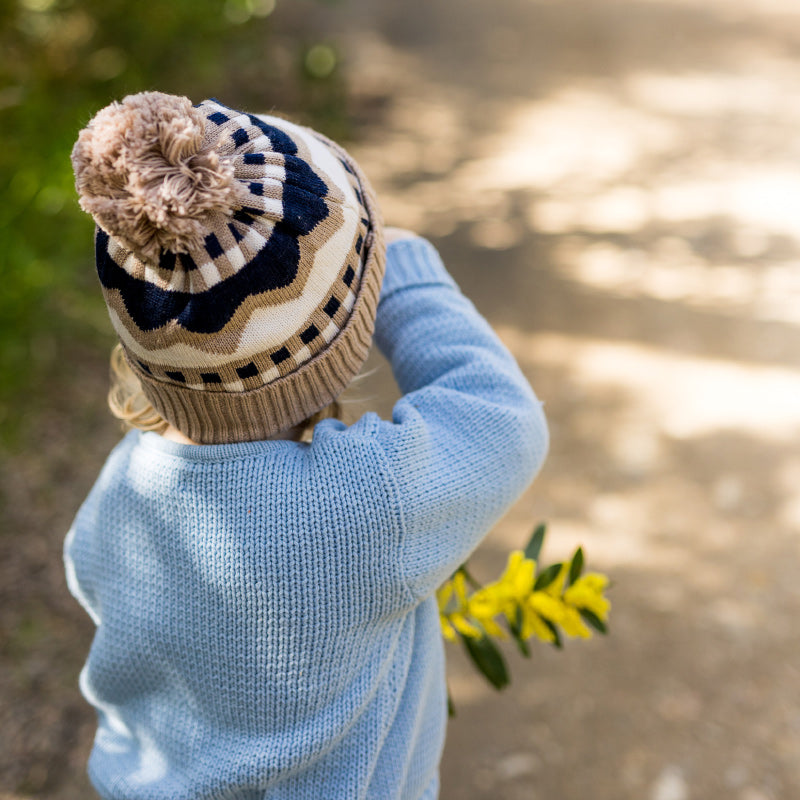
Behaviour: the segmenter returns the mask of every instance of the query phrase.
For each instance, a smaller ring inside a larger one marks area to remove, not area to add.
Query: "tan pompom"
[[[220,158],[213,145],[204,147],[205,117],[187,98],[155,92],[146,92],[129,96],[102,109],[81,132],[72,152],[72,161],[81,208],[92,215],[99,226],[129,249],[148,260],[157,262],[161,249],[184,252],[201,247],[212,216],[220,213],[230,216],[239,206],[237,198],[241,189],[234,179],[232,162]]]

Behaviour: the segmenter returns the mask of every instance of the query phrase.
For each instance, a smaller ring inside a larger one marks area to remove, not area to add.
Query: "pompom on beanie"
[[[355,161],[341,147],[315,131],[278,118],[235,111],[211,99],[194,106],[187,98],[147,91],[102,109],[81,133],[71,155],[81,207],[94,217],[96,266],[111,320],[126,356],[153,407],[181,432],[199,444],[262,440],[298,424],[334,400],[360,370],[370,347],[385,258],[381,217],[371,187]]]

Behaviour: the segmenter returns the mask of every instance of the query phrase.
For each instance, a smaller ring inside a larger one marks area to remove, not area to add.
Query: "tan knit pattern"
[[[234,180],[233,165],[220,159],[212,140],[204,141],[206,124],[204,115],[193,107],[189,99],[155,92],[128,96],[123,103],[113,103],[98,113],[80,135],[71,155],[81,207],[94,216],[99,225],[144,257],[156,260],[161,248],[183,253],[202,242],[212,214],[224,213],[229,216],[239,204],[241,192]]]

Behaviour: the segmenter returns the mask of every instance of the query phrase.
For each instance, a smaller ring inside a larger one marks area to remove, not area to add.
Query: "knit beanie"
[[[110,317],[127,359],[154,408],[182,433],[200,444],[263,440],[310,417],[338,396],[362,366],[370,347],[385,258],[381,217],[371,188],[357,164],[341,147],[315,131],[279,118],[235,111],[211,99],[193,106],[187,98],[147,91],[102,109],[81,133],[71,155],[81,207],[94,217],[96,266]]]

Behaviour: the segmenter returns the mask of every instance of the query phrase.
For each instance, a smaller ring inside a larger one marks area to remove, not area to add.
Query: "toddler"
[[[186,99],[149,91],[102,109],[81,133],[72,155],[81,205],[96,221],[96,267],[124,363],[146,399],[144,408],[131,409],[124,397],[114,403],[138,425],[115,447],[68,534],[64,551],[69,587],[98,627],[79,683],[99,718],[88,774],[101,797],[128,800],[429,800],[437,797],[447,712],[443,650],[434,591],[467,557],[534,476],[545,455],[548,434],[539,404],[509,352],[458,289],[428,241],[387,228],[388,248],[373,193],[359,167],[343,149],[318,133],[279,118],[239,113],[211,99],[194,106]],[[349,427],[333,417],[316,422],[306,443],[300,432],[345,389],[364,363],[373,335],[403,392],[388,422],[369,412]]]

